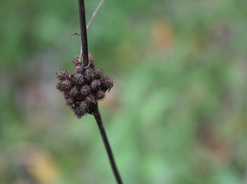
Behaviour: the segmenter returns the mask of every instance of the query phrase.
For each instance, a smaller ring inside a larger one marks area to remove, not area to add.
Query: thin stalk
[[[101,135],[102,138],[108,155],[113,172],[117,182],[117,184],[122,184],[122,182],[118,171],[114,159],[109,142],[108,141],[106,133],[104,129],[103,123],[101,117],[98,107],[97,105],[93,113],[99,128]],[[81,35],[82,48],[83,60],[83,66],[87,66],[88,64],[88,53],[87,34],[86,28],[85,11],[84,0],[78,0],[79,8],[80,23]],[[103,2],[102,2],[100,6],[99,7],[101,6]],[[97,9],[96,13],[98,11]],[[94,14],[93,17],[95,16]]]
[[[84,67],[88,65],[88,50],[87,35],[86,24],[85,9],[84,0],[78,0],[79,10],[80,23],[81,35],[82,52],[83,58],[83,65]]]
[[[105,0],[101,0],[101,1],[97,7],[92,15],[92,16],[87,25],[87,29],[88,29],[92,21],[95,17],[95,15],[96,15],[98,11],[101,7]]]
[[[101,0],[97,7],[92,15],[92,16],[89,21],[87,25],[86,29],[87,31],[92,21],[95,17],[97,13],[101,7],[105,0]],[[79,57],[79,61],[81,61],[81,59],[83,52],[83,46],[81,45],[80,53]],[[73,35],[81,35],[77,33],[75,34]]]
[[[122,181],[117,168],[116,164],[114,160],[113,154],[111,150],[110,144],[109,144],[105,130],[103,124],[100,113],[98,107],[98,105],[95,109],[94,114],[94,116],[98,125],[101,135],[102,139],[103,139],[104,145],[106,149],[110,162],[112,169],[113,172],[116,180],[118,184],[122,184]]]

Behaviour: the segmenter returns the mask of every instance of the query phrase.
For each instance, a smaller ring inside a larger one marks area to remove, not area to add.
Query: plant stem
[[[97,105],[93,113],[97,123],[100,130],[101,136],[103,140],[105,146],[110,162],[113,172],[118,184],[122,184],[122,182],[115,163],[114,159],[109,142],[108,141],[101,117],[98,107]],[[78,0],[79,8],[80,23],[81,35],[81,39],[82,45],[81,43],[82,48],[83,60],[83,66],[87,66],[88,64],[88,52],[87,35],[86,24],[85,15],[85,11],[84,0]],[[99,6],[96,10],[96,12],[97,12],[100,7],[104,1],[101,1],[100,5]],[[94,17],[96,13],[93,16]],[[93,19],[92,17],[91,21]]]
[[[92,16],[87,25],[87,29],[88,29],[92,21],[95,17],[95,16],[101,7],[105,0],[101,0],[101,1],[94,12]]]
[[[84,67],[88,65],[88,51],[87,34],[86,26],[85,9],[84,0],[78,0],[79,10],[80,23],[81,35],[82,52],[83,56],[83,65]]]
[[[118,184],[122,184],[121,178],[118,171],[116,164],[114,160],[113,153],[112,153],[110,145],[108,141],[106,133],[104,129],[103,123],[101,117],[98,107],[98,105],[95,109],[94,114],[94,116],[98,125],[101,135],[102,139],[103,139],[104,145],[106,149],[110,162],[115,178]]]
[[[105,0],[101,0],[101,1],[94,12],[87,25],[86,29],[87,31],[92,21],[95,17],[95,16],[101,7]],[[81,61],[82,54],[83,50],[82,52],[83,48],[81,44],[80,54],[79,57],[79,61]],[[76,35],[82,35],[80,34],[76,33],[78,34],[73,34]]]

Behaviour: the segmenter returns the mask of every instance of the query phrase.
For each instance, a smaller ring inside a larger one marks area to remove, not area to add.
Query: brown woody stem
[[[122,184],[122,182],[118,171],[114,159],[109,142],[108,141],[106,133],[104,129],[103,123],[101,117],[98,107],[97,105],[93,113],[99,128],[101,135],[102,138],[108,155],[113,172],[117,182],[117,184]],[[79,8],[80,23],[81,35],[81,42],[83,58],[83,65],[84,67],[88,65],[88,53],[87,34],[86,28],[85,11],[84,0],[78,0]],[[104,1],[100,1],[102,2],[100,6],[101,6]]]
[[[82,52],[83,56],[83,65],[84,67],[88,65],[88,50],[87,35],[86,24],[85,9],[84,0],[78,0],[79,10],[80,23],[81,35]]]
[[[94,114],[94,116],[98,125],[101,135],[102,138],[108,155],[112,169],[113,172],[116,180],[117,182],[117,184],[122,184],[122,181],[117,168],[116,164],[114,160],[113,153],[112,153],[110,145],[108,141],[106,133],[104,129],[103,123],[101,117],[98,107],[98,105],[95,109]]]

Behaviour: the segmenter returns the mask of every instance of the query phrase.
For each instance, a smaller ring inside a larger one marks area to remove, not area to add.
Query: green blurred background
[[[184,1],[170,0],[106,0],[88,30],[89,51],[94,55],[97,66],[103,68],[107,74],[114,78],[115,85],[104,101],[99,104],[107,133],[123,180],[125,184],[247,184],[247,28],[247,0],[188,0]],[[89,115],[78,120],[66,105],[62,94],[57,91],[55,86],[57,82],[55,73],[62,68],[74,72],[71,61],[80,51],[80,37],[69,35],[75,31],[79,32],[79,18],[77,1],[61,0],[16,0],[12,1],[1,0],[0,5],[0,139],[0,184],[80,184],[115,183],[106,153],[98,129],[93,117]],[[100,0],[86,0],[87,21],[90,17]]]

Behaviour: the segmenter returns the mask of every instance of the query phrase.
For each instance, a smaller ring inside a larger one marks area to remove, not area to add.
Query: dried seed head
[[[98,68],[94,70],[94,72],[95,78],[100,79],[103,75],[103,70],[100,68]]]
[[[88,104],[84,101],[82,101],[80,105],[80,108],[84,110],[86,112],[88,108]]]
[[[71,105],[72,105],[74,101],[73,100],[72,98],[68,98],[66,101],[66,104],[70,106]]]
[[[89,69],[86,69],[84,73],[84,78],[85,76],[86,80],[90,82],[90,81],[94,79],[94,73],[92,68],[87,68]]]
[[[71,103],[71,108],[74,110],[76,108],[76,104],[74,102],[72,105]]]
[[[86,97],[87,96],[90,94],[90,87],[87,85],[83,85],[85,86],[82,86],[80,91],[82,96]]]
[[[75,101],[75,105],[77,108],[80,104],[80,102],[79,101]]]
[[[85,115],[86,112],[84,111],[85,110],[80,107],[80,106],[76,108],[75,108],[74,112],[77,117],[80,118],[84,115]]]
[[[73,87],[70,91],[70,96],[74,97],[78,95],[78,91],[76,87]]]
[[[93,107],[94,106],[98,103],[97,102],[93,95],[90,95],[86,97],[85,101],[89,107]]]
[[[84,78],[82,74],[76,74],[75,77],[75,82],[78,84],[83,84],[85,82]]]
[[[71,75],[69,75],[67,79],[71,81],[73,84],[75,79],[73,78],[75,78],[73,74]]]
[[[67,71],[65,70],[60,70],[60,71],[56,73],[57,77],[60,81],[65,80],[69,75]]]
[[[113,86],[113,81],[109,76],[105,76],[102,80],[101,83],[102,81],[102,89],[105,91],[110,91]]]
[[[100,86],[100,81],[95,79],[95,80],[92,81],[91,86],[92,90],[98,90]]]
[[[66,91],[70,89],[71,89],[72,86],[71,81],[70,81],[66,79],[67,80],[61,81],[63,82],[58,83],[57,88],[58,89],[61,91]]]
[[[70,97],[70,93],[69,95],[70,91],[65,91],[64,94],[65,99],[71,98]]]
[[[77,117],[80,118],[84,115],[88,113],[93,113],[95,109],[94,109],[97,105],[97,100],[102,100],[105,96],[105,92],[110,90],[113,86],[113,80],[109,77],[103,75],[103,70],[99,68],[95,70],[95,64],[93,56],[89,54],[88,58],[91,64],[87,69],[84,69],[82,64],[77,57],[72,61],[75,67],[76,74],[69,75],[66,70],[62,70],[57,73],[57,77],[60,81],[57,85],[57,89],[63,92],[64,96],[66,100],[66,104],[71,107]]]
[[[66,79],[67,80],[65,80],[61,83],[64,87],[65,90],[67,90],[71,89],[72,86],[71,81]]]
[[[77,65],[75,68],[75,73],[78,74],[82,74],[83,70],[82,65]]]
[[[74,65],[75,67],[79,65],[83,65],[82,64],[79,60],[79,57],[77,56],[74,57],[76,58],[72,61],[71,61]]]
[[[105,96],[105,94],[102,90],[98,90],[100,91],[97,91],[96,96],[97,101],[98,100],[102,100]]]

